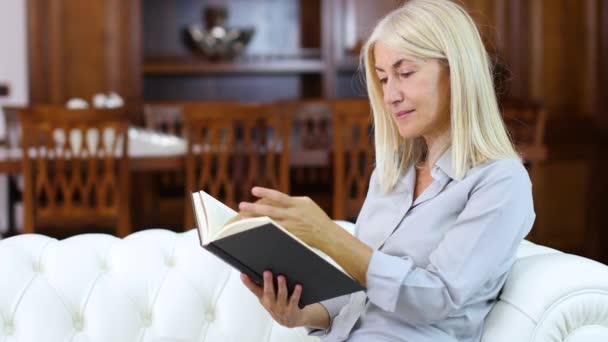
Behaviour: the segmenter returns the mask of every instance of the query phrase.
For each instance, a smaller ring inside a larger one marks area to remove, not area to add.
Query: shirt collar
[[[449,178],[454,179],[461,180],[462,178],[456,177],[455,173],[453,169],[452,154],[452,148],[451,146],[444,151],[440,158],[436,161],[434,166],[432,172],[436,169],[440,170],[444,174],[448,176]]]

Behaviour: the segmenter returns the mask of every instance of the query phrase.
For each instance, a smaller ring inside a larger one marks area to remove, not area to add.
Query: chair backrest
[[[4,117],[4,135],[1,142],[3,146],[10,148],[15,148],[21,146],[21,129],[19,123],[19,118],[18,116],[19,108],[15,107],[3,107]]]
[[[111,225],[119,236],[125,236],[130,233],[129,198],[129,174],[127,153],[129,116],[125,109],[68,109],[58,106],[36,106],[20,110],[20,119],[23,137],[22,142],[24,186],[24,232],[31,232],[42,223],[46,225],[50,222],[63,226],[69,225],[92,226]]]
[[[227,205],[235,209],[240,201],[253,199],[250,190],[255,185],[270,187],[285,192],[289,192],[289,139],[291,124],[290,115],[271,105],[245,104],[234,102],[203,102],[185,105],[184,110],[185,133],[188,143],[186,162],[186,197],[190,199],[190,192],[204,190]],[[187,204],[185,216],[186,228],[193,228],[192,208]]]
[[[183,113],[182,104],[174,103],[146,103],[144,106],[144,119],[145,127],[152,130],[178,136],[183,136]]]
[[[333,123],[331,103],[323,99],[307,99],[276,103],[285,111],[289,111],[293,118],[290,143],[291,157],[290,165],[291,169],[292,183],[298,186],[308,187],[312,185],[320,186],[331,184],[332,176],[329,157],[333,144]]]
[[[502,105],[502,115],[512,140],[522,156],[525,162],[532,163],[546,159],[546,147],[544,143],[544,138],[547,118],[547,114],[543,106],[537,103],[516,101],[505,101]]]
[[[332,105],[333,113],[334,153],[333,157],[334,177],[334,190],[333,219],[352,219],[356,218],[366,196],[369,180],[375,161],[374,157],[372,121],[371,109],[368,100],[363,98],[358,99],[341,99],[333,101]]]
[[[333,145],[332,134],[332,112],[331,103],[325,100],[319,99],[314,100],[306,100],[296,101],[291,103],[291,109],[293,120],[291,149],[305,150],[328,149]]]
[[[538,103],[508,100],[501,103],[502,114],[510,136],[528,171],[533,187],[535,202],[542,203],[543,197],[545,192],[544,187],[544,172],[540,169],[540,164],[547,159],[547,148],[544,142],[544,137],[547,118],[547,114],[543,106]],[[543,218],[538,216],[535,226],[527,237],[532,241],[542,243],[541,237],[547,234],[542,231],[543,225],[537,223]]]

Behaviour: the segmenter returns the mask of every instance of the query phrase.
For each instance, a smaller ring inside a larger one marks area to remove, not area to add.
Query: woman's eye
[[[414,71],[409,71],[411,72],[406,72],[400,73],[400,76],[404,78],[408,78],[409,77],[415,73]]]
[[[380,77],[379,82],[384,85],[385,84],[387,83],[387,79],[385,76],[385,78],[381,78]]]

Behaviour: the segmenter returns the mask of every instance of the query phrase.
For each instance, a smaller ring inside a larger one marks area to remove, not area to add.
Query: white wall
[[[0,97],[0,106],[7,105],[23,105],[28,103],[27,49],[26,22],[26,0],[0,0],[0,82],[9,84],[10,88],[10,93],[9,97]],[[5,231],[7,224],[6,210],[7,206],[7,184],[6,177],[0,175],[0,231]],[[5,132],[3,111],[0,109],[0,137],[4,137]]]

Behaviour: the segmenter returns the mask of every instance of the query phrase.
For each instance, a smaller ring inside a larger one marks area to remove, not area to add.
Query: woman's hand
[[[369,263],[373,252],[371,248],[343,229],[339,225],[332,221],[322,209],[308,197],[292,197],[275,190],[255,186],[252,190],[253,195],[258,197],[262,200],[255,203],[243,202],[239,204],[240,213],[241,217],[256,216],[269,216],[293,234],[310,246],[322,251],[338,263],[348,273],[365,287],[367,281],[366,276]]]
[[[288,298],[288,293],[285,276],[279,275],[277,278],[277,291],[275,291],[273,280],[273,274],[269,271],[265,271],[263,276],[264,283],[262,288],[258,286],[244,273],[241,274],[241,280],[245,285],[256,297],[277,323],[290,328],[306,325],[305,317],[306,317],[304,309],[299,309],[298,304],[302,291],[301,285],[296,285],[292,294],[291,298]]]
[[[242,217],[253,216],[269,216],[307,244],[324,251],[323,243],[330,243],[331,239],[331,230],[337,226],[325,212],[313,201],[308,197],[293,197],[275,190],[255,186],[252,190],[252,194],[261,199],[254,203],[244,202],[239,203],[240,214]]]

